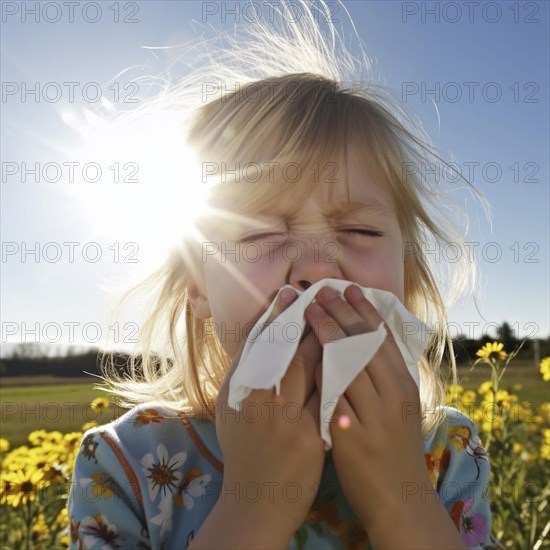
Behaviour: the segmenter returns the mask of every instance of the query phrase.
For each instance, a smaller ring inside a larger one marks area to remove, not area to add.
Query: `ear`
[[[196,283],[192,283],[187,287],[187,291],[193,314],[200,319],[206,319],[211,317],[210,306],[209,307],[208,297],[204,289]]]

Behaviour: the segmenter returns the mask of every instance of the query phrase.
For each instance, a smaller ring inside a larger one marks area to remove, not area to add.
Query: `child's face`
[[[365,171],[365,165],[352,156],[348,165],[349,199],[352,207],[347,206],[347,191],[345,182],[332,183],[320,182],[306,201],[300,205],[282,197],[276,211],[257,216],[248,224],[225,223],[223,232],[213,236],[212,241],[203,245],[202,263],[204,276],[204,287],[201,291],[209,302],[197,314],[201,317],[211,316],[219,338],[226,352],[233,357],[254,322],[264,313],[281,287],[288,283],[301,291],[322,278],[334,278],[352,281],[362,286],[390,291],[404,302],[404,266],[402,258],[402,237],[395,209],[388,194],[371,179]]]

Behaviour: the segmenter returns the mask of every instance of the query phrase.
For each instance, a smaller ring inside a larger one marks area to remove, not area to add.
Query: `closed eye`
[[[346,233],[354,234],[372,237],[380,237],[384,234],[379,231],[369,229],[361,228],[346,228],[344,229],[340,229],[339,231]]]

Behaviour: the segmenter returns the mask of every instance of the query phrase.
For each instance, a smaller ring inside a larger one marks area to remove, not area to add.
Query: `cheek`
[[[235,261],[216,262],[206,272],[206,280],[209,291],[210,306],[213,320],[217,326],[231,327],[239,332],[245,331],[248,324],[256,321],[267,308],[271,302],[279,288],[284,285],[284,276],[278,275],[277,265],[273,262],[269,262],[262,259],[254,262],[251,254],[248,259],[239,258]]]
[[[397,296],[402,303],[404,300],[404,265],[401,259],[400,251],[390,250],[371,251],[361,255],[354,255],[350,258],[345,270],[347,277],[363,286],[388,291]]]

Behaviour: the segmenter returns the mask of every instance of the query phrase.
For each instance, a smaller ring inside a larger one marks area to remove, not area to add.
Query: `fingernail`
[[[321,290],[320,295],[321,299],[327,302],[335,300],[338,296],[338,293],[332,289],[327,287],[325,287]]]
[[[364,298],[362,291],[361,291],[357,285],[351,285],[349,288],[349,293],[351,298],[355,301],[359,301]]]
[[[287,305],[293,301],[295,297],[295,292],[288,288],[286,288],[281,291],[280,299],[283,305]]]

